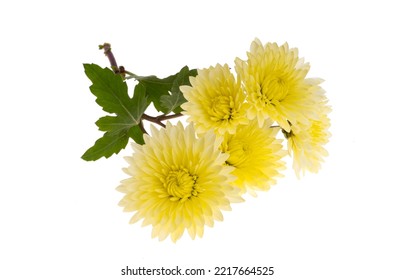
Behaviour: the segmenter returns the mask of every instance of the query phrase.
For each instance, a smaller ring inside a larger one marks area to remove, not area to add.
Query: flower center
[[[228,120],[232,119],[232,113],[234,106],[234,102],[232,97],[230,96],[224,96],[221,95],[217,96],[211,100],[211,115],[213,120],[216,121]]]
[[[182,169],[170,171],[164,181],[164,186],[172,201],[177,201],[179,200],[184,201],[188,199],[192,196],[197,196],[196,185],[197,176],[189,174],[188,170],[184,168],[180,168]]]
[[[288,95],[289,89],[287,82],[287,81],[280,76],[270,76],[272,77],[267,77],[261,86],[261,90],[262,98],[265,99],[266,103],[272,103],[274,99],[275,100],[281,102]]]
[[[224,149],[224,152],[229,152],[230,156],[227,161],[227,164],[232,166],[239,167],[250,157],[253,150],[249,144],[243,141],[234,139],[229,142],[227,147]]]

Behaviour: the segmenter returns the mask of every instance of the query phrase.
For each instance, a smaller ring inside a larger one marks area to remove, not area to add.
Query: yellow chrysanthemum
[[[188,125],[185,130],[181,122],[174,126],[168,122],[166,128],[158,130],[151,126],[152,136],[144,135],[145,145],[133,145],[134,153],[132,157],[126,158],[130,166],[124,171],[132,177],[123,181],[117,189],[126,194],[120,202],[120,206],[124,207],[124,211],[130,212],[137,211],[129,222],[134,223],[143,218],[143,225],[152,225],[152,237],[158,237],[160,241],[170,236],[174,242],[180,238],[186,229],[192,238],[203,236],[204,226],[213,226],[214,220],[222,221],[222,210],[230,210],[230,203],[242,201],[237,189],[230,184],[234,177],[231,173],[234,168],[223,165],[229,155],[222,153],[219,149],[222,139],[216,137],[215,132],[209,132],[200,138],[196,137],[193,125]]]
[[[246,112],[245,95],[242,90],[239,82],[236,81],[234,76],[227,65],[222,66],[218,64],[214,67],[206,69],[198,70],[198,75],[195,77],[190,77],[191,86],[181,86],[180,89],[188,102],[184,103],[181,107],[185,110],[184,114],[188,116],[187,122],[194,122],[197,133],[203,133],[213,128],[218,134],[223,135],[225,132],[234,133],[238,124],[247,123]]]
[[[314,120],[311,120],[309,124],[305,124],[299,123],[295,125],[292,125],[290,133],[284,133],[288,141],[288,148],[289,152],[293,157],[293,167],[298,177],[300,176],[300,173],[304,174],[306,170],[315,173],[320,169],[321,163],[325,160],[322,158],[328,155],[326,150],[323,146],[328,142],[331,135],[328,130],[330,126],[330,120],[327,114],[331,111],[329,106],[321,104],[317,104],[317,109],[318,119]]]
[[[306,79],[305,77],[309,70],[309,63],[304,63],[304,59],[298,58],[298,50],[295,48],[289,49],[288,44],[279,46],[275,43],[268,43],[264,46],[257,38],[251,44],[250,52],[247,53],[248,60],[244,61],[238,58],[235,61],[237,73],[241,79],[247,95],[247,101],[249,105],[247,115],[249,119],[253,119],[257,118],[261,127],[266,118],[269,118],[276,122],[286,131],[290,131],[290,123],[308,123],[310,118],[312,118],[314,103],[316,102],[312,96],[313,86],[322,81],[319,79]]]
[[[242,193],[248,191],[255,195],[254,190],[267,190],[276,183],[276,177],[280,176],[279,170],[285,169],[285,163],[280,159],[287,153],[282,148],[281,139],[275,139],[280,127],[271,127],[271,121],[265,121],[261,129],[256,121],[251,121],[246,125],[240,125],[234,135],[226,134],[223,142],[221,146],[222,151],[231,154],[226,163],[236,168],[232,173],[238,178],[232,183],[241,189]]]

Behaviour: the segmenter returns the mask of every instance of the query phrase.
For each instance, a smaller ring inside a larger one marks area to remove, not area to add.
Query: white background
[[[215,266],[274,266],[275,276],[238,277],[245,279],[395,279],[394,180],[394,85],[395,44],[393,40],[394,10],[388,1],[94,1],[39,1],[3,1],[0,5],[1,52],[0,85],[0,134],[0,279],[149,279],[121,275],[121,269],[127,266],[201,268],[214,270]],[[318,175],[309,174],[298,181],[290,168],[271,190],[234,207],[232,212],[225,212],[225,221],[207,229],[203,238],[191,241],[187,235],[175,245],[169,240],[162,242],[150,238],[150,228],[127,224],[131,214],[124,213],[117,204],[123,195],[114,189],[126,176],[121,169],[127,165],[122,157],[131,153],[131,147],[108,160],[85,162],[80,157],[101,134],[93,124],[103,114],[89,90],[90,81],[84,75],[82,63],[94,63],[108,67],[108,60],[96,46],[110,41],[119,64],[141,75],[157,74],[160,78],[175,73],[186,64],[192,68],[202,68],[219,63],[232,65],[236,56],[244,58],[251,42],[256,36],[263,42],[290,43],[311,65],[310,77],[321,77],[327,81],[323,84],[333,108],[331,131],[333,135],[327,147],[330,154]],[[194,279],[214,279],[207,276]]]

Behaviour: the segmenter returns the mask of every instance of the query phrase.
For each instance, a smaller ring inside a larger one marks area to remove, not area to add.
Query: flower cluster
[[[144,135],[144,145],[133,144],[134,153],[132,157],[127,158],[129,165],[124,171],[131,177],[122,182],[118,189],[125,194],[120,203],[125,211],[136,212],[130,222],[143,221],[143,225],[153,226],[152,236],[162,240],[170,236],[173,241],[178,240],[186,230],[192,238],[203,236],[204,226],[213,226],[215,220],[219,221],[223,219],[222,211],[231,209],[229,204],[243,201],[242,196],[247,192],[255,196],[257,191],[265,191],[275,184],[285,166],[283,159],[287,152],[283,145],[283,141],[287,141],[289,154],[293,159],[293,168],[298,176],[306,171],[317,172],[327,152],[323,146],[328,142],[330,121],[328,115],[330,108],[324,91],[320,86],[322,79],[306,78],[310,66],[298,57],[298,49],[290,48],[286,43],[280,46],[274,43],[263,44],[256,38],[252,43],[246,60],[235,58],[235,73],[225,64],[198,70],[197,75],[190,78],[190,85],[181,86],[180,90],[187,101],[181,106],[189,124],[185,127],[179,122],[174,126],[168,121],[165,128],[157,129],[151,126],[151,136]]]

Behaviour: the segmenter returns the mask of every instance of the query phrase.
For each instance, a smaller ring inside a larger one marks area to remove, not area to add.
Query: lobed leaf
[[[132,77],[137,80],[139,84],[143,84],[146,88],[146,93],[149,103],[153,102],[155,107],[157,110],[166,114],[170,112],[175,110],[179,112],[181,110],[179,107],[182,103],[186,101],[179,89],[179,85],[190,85],[189,81],[189,77],[197,75],[197,69],[190,70],[186,65],[179,72],[175,74],[162,79],[155,76],[141,76],[133,75]]]
[[[104,136],[97,140],[93,146],[86,151],[82,157],[85,160],[96,160],[104,156],[108,159],[112,154],[117,153],[127,145],[129,137],[137,143],[144,144],[143,133],[139,125],[142,116],[148,105],[146,94],[146,88],[142,85],[137,85],[134,90],[133,98],[129,97],[126,84],[119,75],[115,75],[109,68],[104,69],[94,64],[85,64],[85,71],[92,82],[91,91],[97,97],[96,102],[106,111],[110,113],[115,113],[115,116],[105,116],[99,119],[96,123],[100,131],[105,131]]]
[[[96,102],[101,106],[103,110],[109,113],[114,113],[120,115],[129,115],[128,105],[130,104],[130,98],[128,94],[128,90],[127,85],[122,79],[121,75],[116,75],[113,71],[108,68],[102,68],[95,64],[84,64],[85,73],[92,82],[92,84],[90,87],[91,92],[97,97]]]

